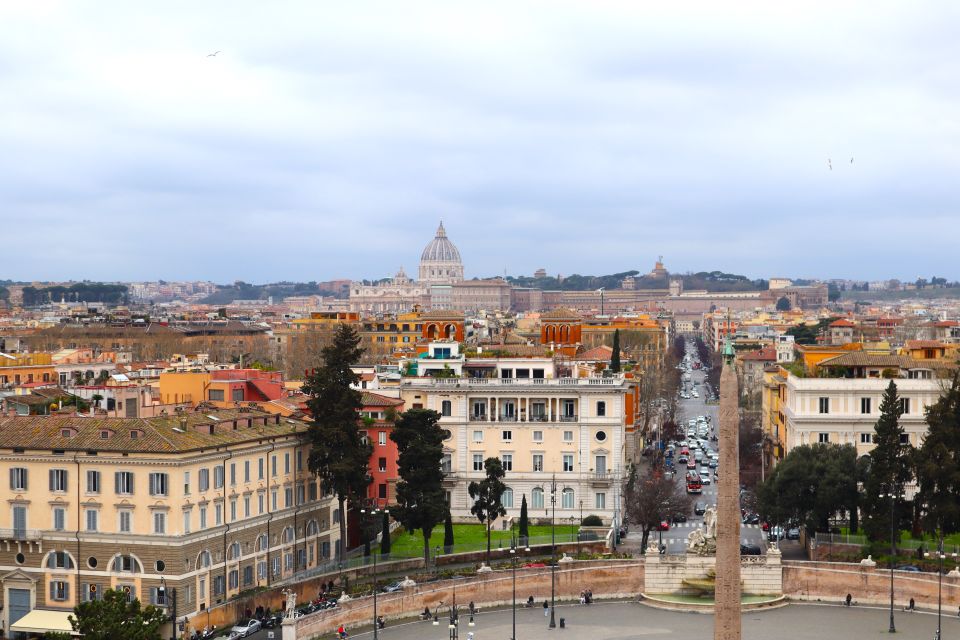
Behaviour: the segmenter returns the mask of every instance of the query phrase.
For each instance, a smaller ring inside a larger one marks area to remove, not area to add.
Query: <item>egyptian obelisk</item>
[[[718,485],[717,510],[717,531],[715,613],[714,640],[741,640],[740,524],[741,518],[739,495],[739,463],[738,440],[739,425],[737,376],[733,364],[733,350],[728,338],[724,351],[724,361],[720,378],[719,435],[720,479]]]

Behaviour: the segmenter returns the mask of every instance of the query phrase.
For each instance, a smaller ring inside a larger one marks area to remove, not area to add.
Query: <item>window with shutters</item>
[[[198,475],[198,490],[201,492],[206,492],[209,488],[209,469],[204,468],[199,470]]]
[[[49,488],[51,492],[66,492],[68,488],[68,471],[65,469],[51,469],[49,472]]]
[[[121,533],[130,533],[132,526],[132,512],[127,509],[118,511],[118,528]]]
[[[272,559],[272,570],[273,576],[277,577],[280,576],[281,570],[281,558],[278,556],[274,556]]]
[[[159,587],[151,587],[150,590],[149,600],[150,604],[160,607],[166,607],[167,603],[166,600],[166,589]]]
[[[55,507],[53,510],[53,526],[54,530],[61,531],[65,530],[66,514],[66,510],[61,507]]]
[[[150,491],[150,496],[168,496],[168,475],[165,473],[152,473],[149,475]]]
[[[53,581],[50,585],[50,599],[56,601],[64,601],[69,599],[69,583],[65,581]]]
[[[236,498],[231,498],[230,503],[230,522],[236,521],[237,517],[237,502]]]
[[[258,480],[264,480],[265,476],[265,458],[258,458]]]
[[[243,517],[248,519],[251,515],[251,507],[250,496],[244,496],[243,500],[244,508],[244,512]]]
[[[115,492],[119,495],[132,495],[134,491],[134,476],[132,472],[115,472]]]
[[[214,489],[219,489],[223,488],[224,484],[224,468],[221,464],[220,466],[214,466]]]
[[[113,572],[123,572],[132,573],[136,572],[138,568],[138,564],[132,556],[126,555],[122,555],[115,558],[113,564]]]
[[[208,389],[208,400],[215,402],[220,402],[224,401],[225,394],[223,389]]]
[[[266,579],[267,575],[267,561],[259,561],[257,564],[257,575],[258,579],[262,580]]]
[[[213,587],[213,592],[214,596],[221,595],[225,592],[224,586],[225,588],[224,576],[220,575],[214,576]]]
[[[292,487],[286,487],[284,490],[284,507],[289,508],[293,506],[293,491]]]
[[[183,491],[184,495],[190,495],[191,491],[191,480],[189,471],[185,471],[183,475]]]
[[[103,596],[103,586],[98,584],[88,583],[83,583],[81,591],[81,597],[83,602],[96,601],[101,600]]]
[[[311,482],[307,484],[308,488],[308,500],[312,502],[317,500],[317,486],[315,482]]]
[[[100,471],[94,470],[88,470],[86,473],[86,492],[92,494],[99,494],[101,491],[101,476]]]
[[[222,524],[223,518],[223,506],[220,502],[214,505],[215,521],[215,525],[218,526]]]
[[[121,590],[125,595],[127,602],[133,602],[136,598],[136,589],[135,585],[129,584],[124,584],[122,585],[118,584],[115,589]]]
[[[86,531],[95,532],[99,530],[98,526],[99,522],[99,513],[97,509],[88,509],[85,510],[86,522]]]
[[[271,475],[275,477],[278,475],[278,471],[277,456],[272,454],[271,459]]]
[[[236,463],[231,463],[229,468],[230,470],[230,486],[236,486]]]
[[[291,471],[290,461],[291,461],[289,452],[284,452],[284,473],[288,475]]]
[[[298,472],[303,470],[303,451],[299,449],[296,452],[296,469]]]
[[[543,472],[543,454],[533,454],[533,472]]]
[[[47,568],[54,569],[73,569],[74,565],[72,559],[68,553],[64,551],[52,551],[48,557]]]
[[[244,482],[248,484],[251,480],[251,469],[250,460],[246,460],[244,463]]]
[[[191,531],[192,509],[185,509],[183,512],[183,534],[189,534]]]
[[[207,506],[200,506],[198,511],[199,515],[199,529],[203,530],[207,528]]]
[[[237,589],[239,586],[239,574],[238,570],[234,569],[228,572],[228,581],[230,589]]]
[[[25,491],[28,487],[28,469],[26,468],[15,467],[10,469],[10,489],[14,491]]]
[[[254,578],[253,575],[253,566],[245,566],[243,572],[243,583],[245,587],[253,583]]]
[[[18,539],[22,540],[26,536],[27,518],[27,510],[26,506],[18,505],[14,505],[12,510],[13,512],[13,522],[14,536]]]
[[[158,535],[162,535],[166,533],[166,515],[164,512],[156,511],[153,515],[153,533]]]

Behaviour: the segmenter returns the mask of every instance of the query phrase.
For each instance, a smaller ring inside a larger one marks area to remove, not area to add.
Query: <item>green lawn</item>
[[[454,524],[454,553],[486,549],[486,535],[484,526],[480,524]],[[421,557],[423,553],[423,539],[421,533],[410,534],[401,528],[394,533],[392,538],[391,553],[392,557]],[[491,549],[509,548],[512,534],[510,530],[504,531],[494,528],[491,532]],[[532,543],[548,543],[551,533],[551,526],[531,525],[528,530]],[[575,541],[578,528],[576,525],[556,525],[556,538],[558,543]],[[442,547],[443,539],[443,525],[435,528],[430,540],[431,554],[438,545]]]

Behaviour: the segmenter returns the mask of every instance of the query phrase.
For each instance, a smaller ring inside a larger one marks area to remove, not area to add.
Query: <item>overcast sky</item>
[[[440,219],[463,256],[468,277],[547,272],[599,274],[650,268],[659,253],[673,272],[721,269],[760,278],[773,275],[868,278],[960,277],[960,37],[960,2],[939,2],[545,2],[195,2],[30,2],[0,4],[0,219],[4,223],[0,279],[195,279],[265,281],[384,277],[402,265],[412,274]]]

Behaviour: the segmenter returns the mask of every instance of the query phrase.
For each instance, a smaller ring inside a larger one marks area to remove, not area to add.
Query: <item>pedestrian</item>
[[[849,592],[846,596],[845,601],[845,606],[849,607],[851,604],[852,600],[852,596]]]
[[[548,601],[544,600],[543,604],[543,608],[545,617],[549,617],[548,608]]]
[[[347,637],[347,633],[343,624],[340,624],[337,630],[337,633],[339,640],[345,640]]]
[[[475,606],[473,601],[471,600],[468,605],[470,614],[473,615],[475,614],[476,610]]]
[[[378,616],[377,619],[377,625],[379,629],[384,629],[385,625],[385,621],[383,616]]]
[[[580,599],[579,601],[581,605],[585,604],[586,602],[585,590],[581,590],[580,595]]]

